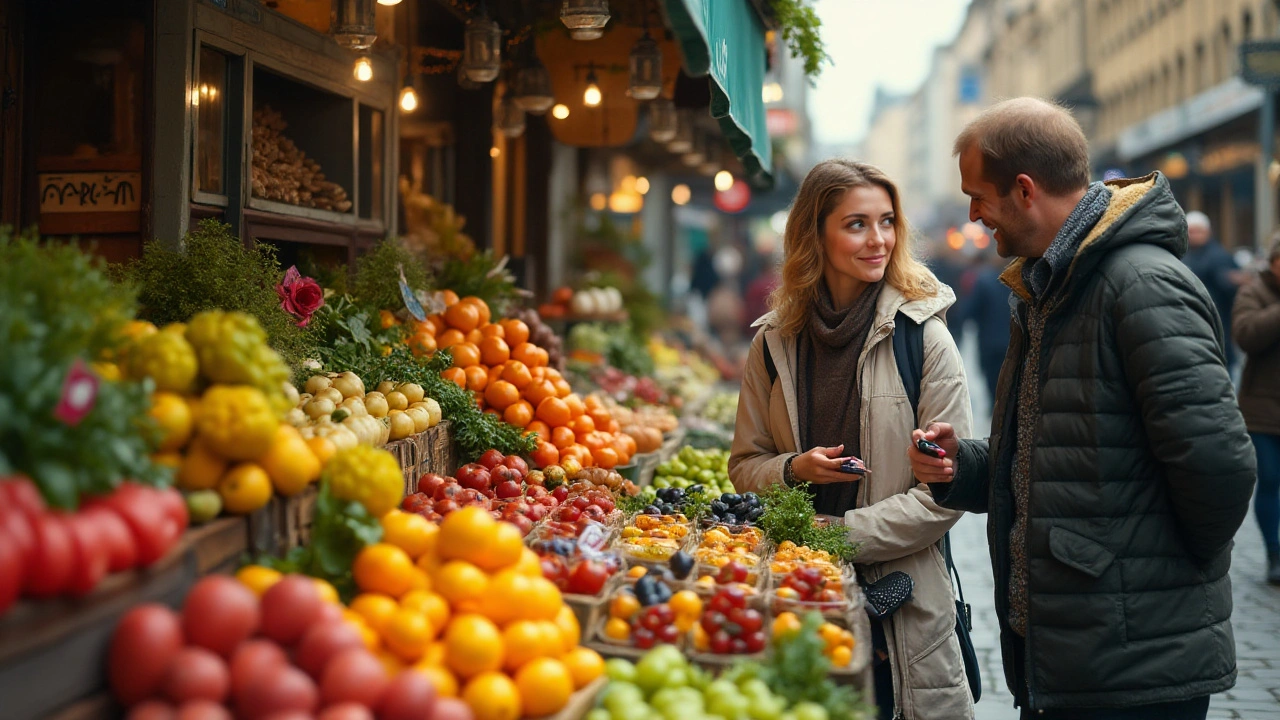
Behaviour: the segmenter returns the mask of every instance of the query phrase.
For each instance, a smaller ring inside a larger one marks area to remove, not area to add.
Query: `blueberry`
[[[738,519],[736,515],[732,513],[727,513],[723,518],[725,523],[732,525],[738,524]]]
[[[720,500],[730,506],[735,505],[741,501],[741,496],[735,493],[729,493],[722,495]]]

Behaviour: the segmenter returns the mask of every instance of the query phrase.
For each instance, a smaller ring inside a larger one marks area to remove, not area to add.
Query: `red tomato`
[[[360,632],[351,624],[340,619],[335,622],[328,622],[317,624],[308,629],[299,643],[294,654],[295,663],[312,677],[317,679],[321,678],[325,667],[333,656],[344,649],[364,647]]]
[[[416,720],[431,717],[436,699],[436,690],[432,682],[424,675],[414,670],[404,669],[393,678],[383,695],[378,706],[378,717],[382,720]]]
[[[165,501],[153,491],[135,483],[124,483],[112,494],[96,502],[114,510],[127,524],[134,538],[138,555],[138,565],[145,567],[157,562],[177,540],[183,530]]]
[[[322,711],[317,720],[374,720],[374,716],[370,709],[357,703],[342,703],[328,706]]]
[[[217,655],[203,647],[186,647],[178,652],[173,659],[162,683],[161,690],[166,697],[179,705],[196,700],[205,700],[221,702],[227,697],[230,687],[229,671],[224,661]]]
[[[184,704],[178,709],[177,720],[232,720],[232,716],[229,710],[220,703],[204,700],[196,700]]]
[[[74,568],[66,591],[75,596],[83,596],[92,591],[108,573],[110,564],[110,550],[103,538],[103,532],[95,515],[81,513],[66,516],[65,521],[72,539],[75,555]]]
[[[211,575],[197,582],[188,595],[182,609],[184,634],[188,643],[208,649],[224,658],[230,658],[237,646],[256,632],[260,622],[259,601],[252,591],[232,577],[221,575]]]
[[[171,609],[152,603],[138,606],[126,613],[117,626],[110,645],[108,656],[108,674],[111,687],[118,701],[128,707],[155,696],[159,689],[172,660],[182,648],[183,642],[180,619]]]
[[[80,510],[80,514],[94,517],[97,521],[102,543],[107,547],[109,558],[108,573],[115,573],[130,569],[137,565],[137,547],[127,524],[116,512],[107,507],[99,505]]]
[[[293,711],[312,715],[319,706],[319,696],[315,684],[305,673],[289,665],[281,665],[271,669],[248,684],[236,698],[237,716],[253,720],[261,720],[277,714]]]
[[[14,506],[0,505],[0,529],[4,530],[14,545],[23,569],[24,575],[33,560],[35,545],[35,539],[30,517],[20,509]],[[0,502],[4,502],[1,494]]]
[[[596,595],[602,590],[610,575],[608,569],[603,563],[593,560],[582,560],[572,571],[567,582],[568,592],[577,594]]]
[[[29,516],[41,514],[46,511],[46,504],[38,489],[30,479],[23,476],[11,476],[6,478],[0,478],[0,506],[17,508]]]
[[[427,473],[419,478],[417,486],[417,492],[422,493],[428,496],[434,496],[435,491],[440,487],[450,482],[449,478],[433,473]]]
[[[0,615],[4,614],[16,601],[20,594],[24,584],[26,568],[20,549],[4,525],[0,523]]]
[[[275,643],[268,640],[257,639],[244,642],[234,652],[230,665],[230,672],[233,694],[239,695],[252,681],[279,666],[288,665],[288,659],[284,651]]]
[[[291,645],[298,641],[322,611],[324,603],[313,580],[301,575],[288,575],[270,588],[263,596],[261,602],[261,630],[263,635],[283,645]]]
[[[496,466],[502,463],[504,459],[503,453],[495,449],[490,449],[481,455],[476,464],[483,466],[487,470],[491,470]]]
[[[376,707],[389,683],[384,667],[378,659],[365,648],[351,648],[342,651],[332,657],[325,669],[321,683],[321,693],[325,705],[347,702],[354,702],[370,707]]]
[[[502,459],[502,464],[509,468],[518,471],[522,479],[529,474],[529,468],[527,462],[522,458],[516,455],[508,455]]]
[[[127,716],[127,720],[173,720],[177,717],[175,708],[170,704],[154,700],[149,700],[132,708]]]
[[[177,533],[174,538],[174,543],[189,526],[189,515],[185,499],[181,493],[175,488],[154,488],[146,487],[148,491],[154,494],[161,504],[169,518],[178,525]]]
[[[62,514],[46,513],[31,518],[35,541],[33,559],[26,577],[25,592],[34,597],[50,597],[67,590],[75,570],[76,554],[71,533]]]

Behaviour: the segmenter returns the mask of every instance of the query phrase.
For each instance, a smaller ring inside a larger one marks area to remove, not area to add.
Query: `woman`
[[[1267,582],[1280,586],[1280,234],[1276,234],[1269,256],[1269,267],[1263,269],[1253,281],[1239,290],[1232,314],[1232,332],[1235,341],[1247,356],[1240,385],[1239,404],[1255,446],[1258,479],[1255,494],[1255,515],[1266,545],[1268,563]]]
[[[970,403],[961,358],[942,317],[955,295],[914,258],[896,187],[878,168],[846,160],[826,160],[811,170],[803,182],[787,221],[781,284],[771,299],[772,312],[760,319],[745,371],[728,470],[738,491],[758,491],[777,483],[811,483],[817,513],[842,517],[858,550],[859,573],[869,583],[899,569],[914,579],[914,596],[880,626],[873,621],[873,633],[884,649],[873,654],[880,717],[916,720],[971,718],[974,709],[955,632],[955,605],[939,542],[960,515],[935,505],[927,488],[914,480],[905,454],[913,429],[940,418],[956,418],[961,437],[970,434]],[[923,325],[925,359],[916,422],[895,362],[892,341],[898,311]],[[862,458],[871,473],[856,487],[838,467],[847,455]],[[777,374],[771,382],[766,352]]]

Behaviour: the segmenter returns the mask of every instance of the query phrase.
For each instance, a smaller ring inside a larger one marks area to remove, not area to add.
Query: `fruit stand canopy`
[[[744,165],[752,185],[764,188],[772,186],[772,150],[766,124],[766,114],[761,93],[766,64],[765,29],[762,20],[746,0],[666,0],[665,4],[673,30],[680,41],[685,59],[685,70],[692,76],[709,75],[712,95],[711,114],[720,121],[722,133]]]

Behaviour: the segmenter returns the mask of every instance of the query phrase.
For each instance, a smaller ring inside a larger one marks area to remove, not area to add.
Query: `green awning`
[[[711,91],[711,113],[720,123],[723,135],[742,162],[753,185],[766,188],[772,185],[772,151],[762,94],[766,62],[765,27],[748,0],[665,0],[668,15],[683,50],[686,72],[693,76],[709,75]]]

